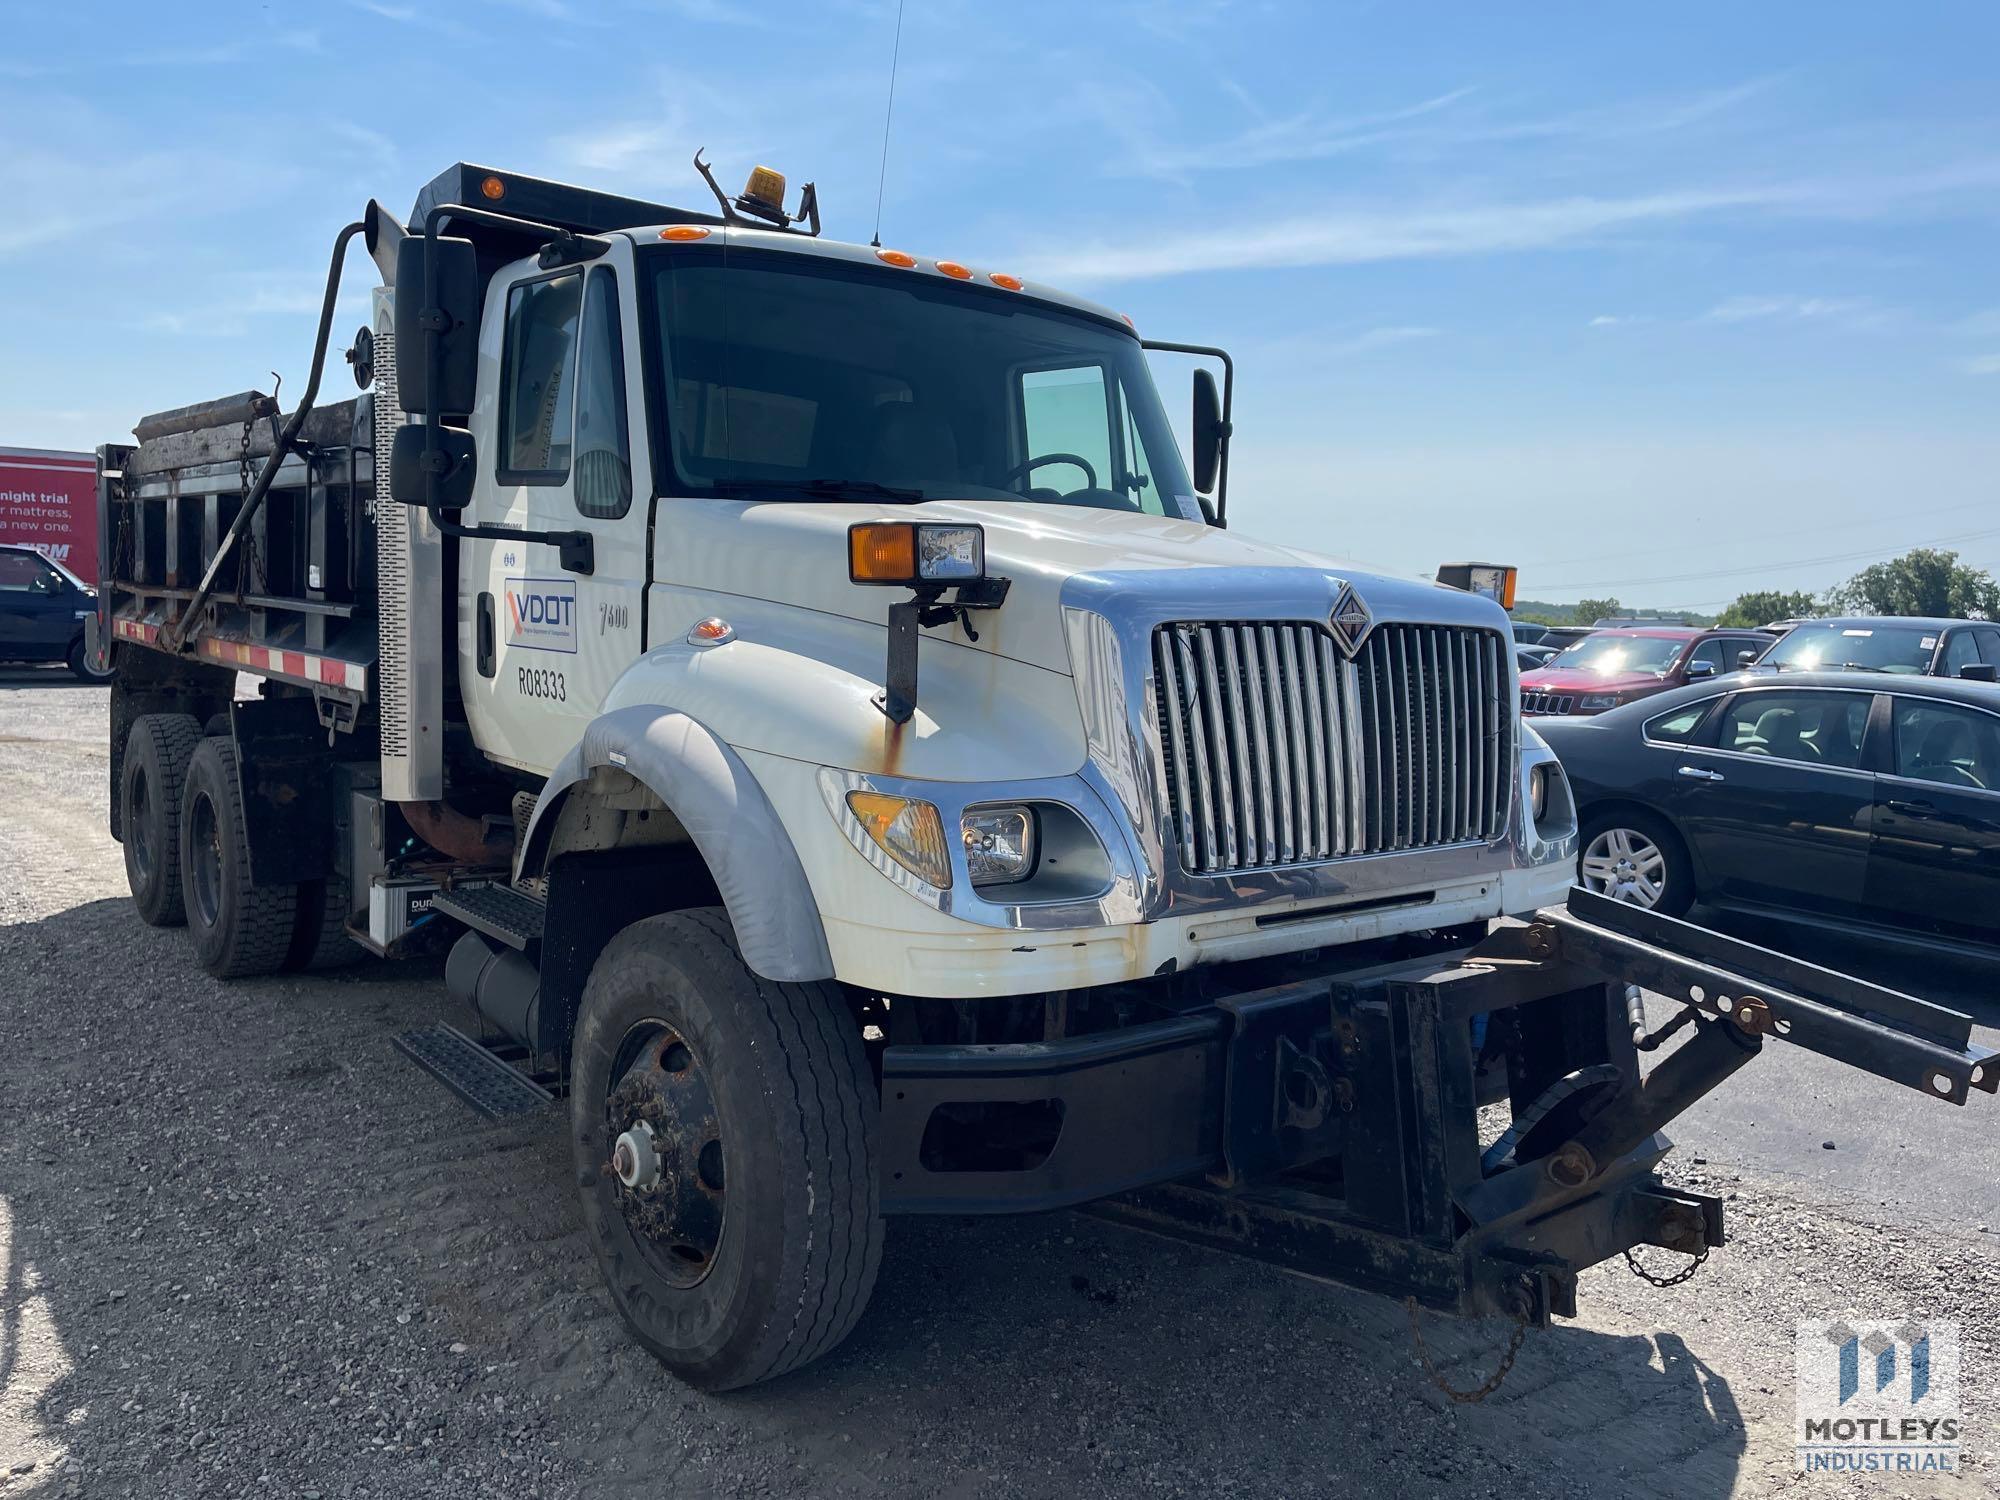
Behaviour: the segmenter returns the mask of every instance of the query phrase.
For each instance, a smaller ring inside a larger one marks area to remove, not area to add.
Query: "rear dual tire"
[[[293,951],[299,908],[298,885],[252,885],[235,746],[226,738],[210,737],[202,740],[189,762],[179,829],[180,866],[187,923],[202,967],[216,978],[230,978],[271,973],[285,967]]]
[[[132,724],[120,773],[120,828],[128,886],[140,918],[150,926],[178,926],[186,922],[181,875],[180,819],[190,762],[202,739],[200,724],[191,716],[182,714],[151,714],[141,716]]]

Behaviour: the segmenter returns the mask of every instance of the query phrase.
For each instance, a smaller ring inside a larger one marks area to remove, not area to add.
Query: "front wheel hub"
[[[681,1036],[664,1022],[652,1021],[633,1028],[619,1051],[620,1070],[604,1102],[609,1176],[615,1180],[619,1209],[639,1248],[661,1276],[675,1286],[692,1286],[706,1276],[720,1243],[727,1211],[720,1120],[704,1068]]]

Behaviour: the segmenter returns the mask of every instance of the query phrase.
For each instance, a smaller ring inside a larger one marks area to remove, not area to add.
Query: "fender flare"
[[[716,882],[745,962],[760,976],[777,982],[810,982],[833,978],[834,969],[818,907],[791,839],[770,800],[739,756],[707,727],[682,712],[660,706],[638,705],[611,711],[593,720],[548,777],[522,841],[519,879],[543,874],[557,818],[572,789],[601,767],[616,766],[644,784],[662,800],[686,830]]]

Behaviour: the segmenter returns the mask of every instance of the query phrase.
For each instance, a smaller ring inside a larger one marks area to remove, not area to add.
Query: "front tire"
[[[1680,917],[1692,906],[1696,894],[1692,865],[1683,842],[1669,822],[1639,809],[1615,809],[1586,819],[1579,841],[1579,883],[1592,892],[1668,916]]]
[[[874,1157],[876,1094],[857,1026],[835,985],[773,983],[747,968],[722,910],[706,909],[650,917],[622,931],[599,955],[581,1001],[572,1060],[571,1132],[583,1217],[613,1300],[633,1336],[682,1379],[711,1392],[754,1384],[806,1364],[833,1349],[858,1321],[876,1279],[882,1240]]]
[[[190,760],[180,830],[181,867],[187,920],[201,967],[219,979],[277,972],[291,954],[299,891],[295,885],[252,886],[235,747],[227,738],[211,737],[203,739]]]

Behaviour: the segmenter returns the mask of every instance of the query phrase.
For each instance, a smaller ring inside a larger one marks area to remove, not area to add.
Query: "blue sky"
[[[885,243],[1050,279],[1127,311],[1146,335],[1230,346],[1241,370],[1231,506],[1238,526],[1412,574],[1464,557],[1519,562],[1530,597],[1715,606],[1747,587],[1824,587],[1880,556],[1935,541],[2000,570],[2000,278],[2000,9],[1989,5],[1435,6],[1347,3],[1009,4],[911,0],[905,18],[883,213]],[[0,443],[77,448],[121,437],[141,413],[285,378],[300,389],[330,236],[372,195],[404,214],[420,184],[455,158],[702,205],[687,159],[702,145],[732,187],[754,160],[819,183],[831,236],[866,241],[873,225],[894,1],[616,0],[331,0],[315,5],[10,4],[0,65],[0,251],[8,359],[0,363]],[[1171,409],[1185,407],[1185,372],[1161,368]]]

